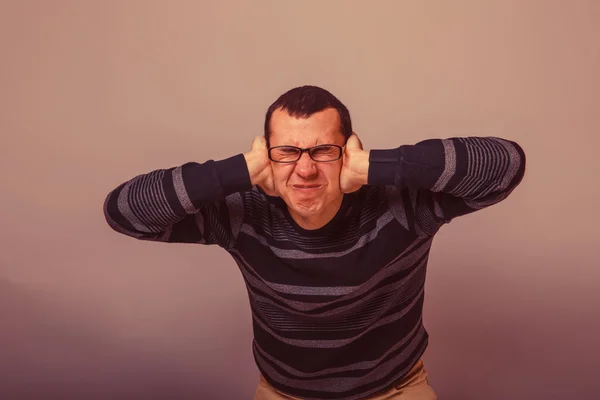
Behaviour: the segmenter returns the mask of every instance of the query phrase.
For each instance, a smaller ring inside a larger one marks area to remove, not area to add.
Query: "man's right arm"
[[[244,212],[240,201],[228,205],[227,195],[250,189],[252,182],[246,155],[240,154],[223,160],[209,160],[203,163],[190,162],[174,168],[157,170],[135,177],[112,190],[106,198],[104,205],[105,218],[111,228],[120,233],[143,240],[171,242],[217,244],[228,247],[232,240],[229,212]],[[231,206],[237,206],[238,210],[231,210]]]

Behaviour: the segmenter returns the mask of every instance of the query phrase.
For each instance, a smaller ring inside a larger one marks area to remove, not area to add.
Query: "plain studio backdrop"
[[[249,150],[253,137],[261,133],[266,108],[283,92],[297,85],[316,84],[333,92],[350,108],[355,128],[366,148],[391,148],[429,138],[481,135],[502,137],[520,142],[528,156],[528,170],[520,187],[502,204],[458,219],[443,228],[435,240],[429,264],[424,314],[432,342],[424,358],[433,384],[442,399],[594,399],[600,391],[600,321],[599,147],[600,143],[600,2],[583,0],[441,1],[28,1],[2,1],[0,8],[1,251],[0,256],[0,399],[61,399],[250,399],[259,378],[251,353],[251,319],[246,291],[238,268],[224,250],[214,246],[147,243],[116,234],[106,224],[102,211],[104,198],[116,185],[139,174],[188,162],[220,159]]]

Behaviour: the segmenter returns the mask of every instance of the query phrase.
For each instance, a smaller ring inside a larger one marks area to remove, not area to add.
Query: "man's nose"
[[[304,178],[308,178],[312,177],[318,173],[315,161],[311,159],[308,153],[303,153],[300,158],[296,163],[296,167],[295,170],[298,175]]]

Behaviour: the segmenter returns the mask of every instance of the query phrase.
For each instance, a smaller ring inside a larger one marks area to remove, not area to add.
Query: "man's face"
[[[342,164],[342,159],[330,162],[314,162],[306,151],[296,163],[272,163],[275,190],[288,206],[290,213],[295,220],[309,221],[311,225],[324,225],[336,213],[339,208],[343,194],[340,189],[339,181]],[[340,130],[340,118],[336,109],[328,108],[307,118],[296,118],[291,116],[285,111],[278,109],[272,115],[270,126],[270,147],[288,145],[304,148],[308,148],[320,144],[333,144],[341,146],[345,145],[345,139]]]

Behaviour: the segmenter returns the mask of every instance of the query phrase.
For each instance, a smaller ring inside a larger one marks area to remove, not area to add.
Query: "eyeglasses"
[[[308,152],[311,159],[317,162],[330,162],[335,161],[341,158],[343,150],[341,146],[328,144],[319,145],[308,148],[301,148],[293,146],[276,146],[268,149],[268,156],[271,161],[281,163],[293,163],[298,161],[304,152]]]

